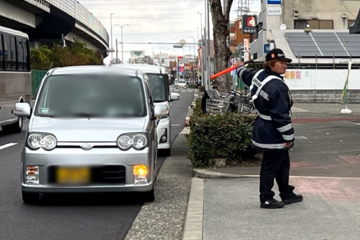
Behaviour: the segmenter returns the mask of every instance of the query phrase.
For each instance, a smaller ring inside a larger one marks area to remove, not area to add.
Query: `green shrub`
[[[251,158],[257,152],[250,147],[253,124],[256,116],[248,115],[243,115],[232,113],[219,114],[210,116],[201,114],[202,113],[196,114],[195,108],[194,111],[195,115],[190,118],[190,133],[188,136],[188,142],[190,149],[188,158],[189,157],[194,167],[205,167],[209,166],[212,159],[219,158],[225,158],[229,162],[239,162]]]
[[[199,86],[199,92],[205,92],[205,86]]]
[[[195,107],[193,108],[193,112],[191,118],[203,116],[203,113],[201,107],[201,103],[202,99],[200,98],[196,98],[195,101]]]

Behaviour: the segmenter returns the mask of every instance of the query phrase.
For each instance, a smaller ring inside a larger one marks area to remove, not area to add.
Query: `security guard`
[[[290,110],[293,103],[290,91],[283,79],[281,75],[285,73],[287,68],[287,62],[291,62],[291,59],[286,58],[282,50],[274,48],[266,56],[266,61],[262,70],[252,69],[247,69],[240,60],[237,63],[237,74],[250,89],[252,101],[258,113],[258,116],[255,121],[253,130],[252,143],[253,147],[258,150],[263,152],[263,157],[260,174],[260,196],[261,208],[282,208],[284,205],[302,201],[303,197],[294,193],[294,187],[289,184],[289,173],[290,167],[289,150],[294,144],[294,130],[291,121],[291,114]],[[272,190],[275,178],[279,188],[281,201],[274,199],[274,193]]]

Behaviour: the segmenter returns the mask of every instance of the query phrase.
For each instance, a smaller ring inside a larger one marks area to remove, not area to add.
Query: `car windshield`
[[[147,74],[149,82],[149,86],[151,91],[152,97],[154,102],[162,102],[167,101],[167,99],[164,81],[165,81],[163,75],[159,74]]]
[[[185,80],[178,80],[178,83],[185,83]]]
[[[146,112],[145,100],[141,79],[134,77],[115,75],[98,75],[65,75],[51,76],[46,80],[39,97],[39,101],[35,110],[35,115],[39,116],[58,117],[77,117],[81,118],[100,117],[138,117],[145,116]]]

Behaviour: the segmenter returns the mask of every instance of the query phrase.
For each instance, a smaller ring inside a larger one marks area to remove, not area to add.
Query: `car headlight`
[[[137,150],[141,150],[148,146],[148,138],[147,134],[143,133],[129,133],[127,134],[123,134],[118,137],[117,143],[118,147],[122,150],[127,150],[131,148],[132,147]]]
[[[42,148],[46,150],[52,150],[56,147],[57,143],[57,140],[55,136],[51,134],[45,133],[29,133],[26,142],[28,147],[33,150],[38,150],[36,149]]]

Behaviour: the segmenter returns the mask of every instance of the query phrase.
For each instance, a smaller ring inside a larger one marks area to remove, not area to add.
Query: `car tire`
[[[4,126],[2,128],[3,132],[8,133],[20,133],[22,131],[23,125],[23,117],[18,117],[18,118],[17,122],[14,123],[10,125]]]
[[[23,202],[27,204],[31,204],[38,203],[39,201],[40,194],[38,193],[26,192],[22,191],[22,196]]]
[[[154,188],[150,191],[143,193],[145,202],[151,202],[155,201],[155,187],[152,187]],[[155,186],[155,183],[154,184]]]
[[[168,149],[164,149],[163,151],[163,155],[167,157],[171,155],[171,149],[170,148]]]

